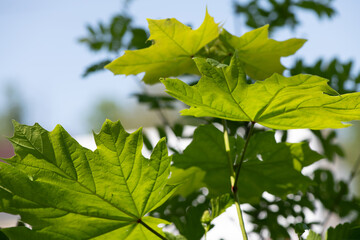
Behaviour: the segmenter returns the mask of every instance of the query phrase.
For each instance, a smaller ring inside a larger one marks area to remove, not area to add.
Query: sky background
[[[105,98],[114,100],[125,108],[132,108],[136,101],[130,94],[141,91],[138,82],[131,77],[115,76],[109,71],[105,71],[92,75],[84,80],[81,76],[87,66],[109,56],[105,53],[101,54],[90,52],[85,45],[78,43],[79,38],[87,35],[86,27],[87,23],[94,25],[100,21],[108,23],[111,17],[121,11],[123,1],[117,0],[98,1],[93,0],[59,1],[31,0],[0,0],[0,114],[5,111],[6,103],[5,93],[7,85],[11,84],[16,89],[25,108],[23,123],[32,125],[37,122],[50,131],[58,123],[62,125],[72,134],[84,134],[92,131],[87,123],[90,114],[100,100]],[[296,56],[282,60],[285,65],[290,66],[297,57],[304,57],[308,63],[312,63],[320,57],[327,59],[337,56],[342,60],[355,60],[356,74],[360,68],[360,29],[358,25],[360,18],[358,11],[360,7],[360,0],[334,0],[334,6],[338,13],[330,20],[325,18],[319,21],[314,14],[303,11],[300,15],[301,26],[295,32],[285,29],[278,31],[272,37],[278,40],[284,40],[292,37],[305,38],[309,40]],[[162,0],[134,0],[127,13],[133,17],[135,25],[143,27],[147,26],[146,18],[160,19],[174,17],[186,24],[190,24],[197,29],[203,20],[206,6],[215,20],[224,24],[225,28],[231,32],[240,35],[248,31],[241,17],[233,18],[231,1],[201,0],[166,1]]]

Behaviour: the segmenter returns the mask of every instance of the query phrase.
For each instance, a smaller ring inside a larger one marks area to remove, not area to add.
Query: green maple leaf
[[[268,131],[255,134],[250,140],[245,157],[246,161],[244,161],[239,178],[238,187],[239,197],[242,202],[254,203],[258,201],[264,191],[271,193],[280,197],[286,197],[287,194],[306,190],[308,186],[312,184],[311,180],[301,174],[302,168],[309,165],[323,157],[311,150],[306,142],[293,144],[289,143],[276,143],[273,131]],[[224,145],[223,133],[211,125],[199,126],[195,131],[193,140],[189,146],[184,150],[183,154],[177,154],[173,156],[174,167],[187,170],[197,168],[205,172],[205,177],[201,180],[202,186],[208,188],[210,197],[215,197],[231,192],[229,167]],[[233,157],[237,154],[241,154],[245,141],[241,138],[230,137],[231,154]],[[188,184],[200,184],[194,181]]]
[[[306,40],[293,38],[285,41],[278,41],[268,38],[268,30],[269,24],[262,27],[251,31],[239,37],[233,35],[224,30],[223,31],[220,36],[221,40],[226,43],[231,52],[237,51],[243,67],[247,75],[256,80],[263,80],[269,77],[274,73],[282,74],[285,68],[280,62],[280,58],[294,54],[298,49],[302,47]]]
[[[241,59],[235,54],[229,66],[210,59],[195,58],[195,61],[202,75],[200,81],[194,86],[190,86],[178,79],[167,79],[161,81],[166,85],[167,93],[192,107],[181,111],[182,115],[189,115],[197,117],[214,117],[236,121],[248,121],[255,122],[267,127],[277,129],[285,129],[308,128],[312,129],[339,128],[350,126],[341,122],[360,119],[360,93],[355,93],[340,95],[328,85],[326,79],[316,76],[302,74],[287,78],[275,73],[269,78],[264,81],[258,81],[253,84],[248,84],[242,66]]]
[[[167,221],[150,217],[145,215],[165,202],[175,190],[175,186],[167,185],[167,180],[170,173],[170,161],[164,139],[160,140],[149,159],[144,158],[140,152],[143,144],[141,129],[129,135],[123,128],[120,123],[107,120],[104,124],[99,134],[94,134],[97,148],[94,152],[81,146],[59,125],[52,132],[48,132],[37,124],[33,126],[26,126],[15,123],[15,134],[11,139],[17,155],[6,161],[10,164],[0,163],[0,210],[8,213],[20,215],[22,221],[31,225],[33,230],[23,227],[8,228],[1,230],[12,239],[50,239],[158,239],[158,237],[147,229],[145,225],[149,225],[152,229],[161,230],[156,226]]]
[[[177,76],[185,73],[198,74],[198,71],[192,59],[198,51],[211,41],[218,37],[219,33],[219,26],[215,23],[213,18],[207,12],[203,23],[196,31],[173,18],[169,19],[157,20],[148,19],[150,34],[150,39],[155,43],[148,48],[131,51],[125,51],[125,54],[104,67],[110,70],[115,74],[123,74],[127,75],[145,72],[143,81],[150,84],[157,83],[161,77]]]

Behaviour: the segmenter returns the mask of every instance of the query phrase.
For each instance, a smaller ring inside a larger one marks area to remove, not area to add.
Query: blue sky
[[[25,118],[23,123],[30,124],[37,122],[49,130],[59,123],[73,134],[78,134],[91,132],[85,123],[89,114],[100,98],[108,98],[113,99],[125,106],[130,106],[136,101],[130,98],[130,94],[141,90],[134,79],[118,76],[114,77],[111,72],[104,72],[82,79],[81,74],[88,65],[104,58],[107,54],[94,54],[76,41],[87,33],[85,27],[87,23],[94,24],[99,21],[108,22],[110,18],[121,10],[122,1],[118,0],[97,1],[93,0],[59,1],[31,0],[0,0],[0,114],[4,109],[4,88],[8,82],[16,86],[26,107]],[[343,60],[355,59],[355,68],[358,73],[360,69],[360,29],[358,25],[360,18],[358,11],[360,7],[360,0],[335,0],[334,5],[339,13],[331,20],[324,19],[320,21],[312,14],[304,12],[300,14],[301,25],[296,32],[282,30],[272,37],[278,40],[282,40],[292,37],[306,38],[308,41],[295,57],[304,57],[310,63],[321,57],[329,59],[336,56]],[[185,23],[191,23],[195,28],[200,25],[204,17],[206,5],[209,12],[217,22],[224,23],[224,27],[233,33],[243,33],[247,31],[241,19],[234,19],[231,13],[231,1],[199,0],[166,1],[162,0],[135,0],[131,5],[129,11],[138,26],[147,26],[146,18],[156,19],[174,17]],[[283,61],[288,66],[293,62],[294,57]]]

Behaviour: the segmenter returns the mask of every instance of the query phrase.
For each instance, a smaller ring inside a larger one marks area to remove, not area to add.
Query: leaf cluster
[[[154,20],[148,18],[150,33],[150,39],[154,43],[148,48],[132,51],[125,51],[124,55],[107,65],[106,68],[110,70],[115,74],[121,74],[130,75],[145,72],[143,79],[145,83],[153,84],[159,82],[159,78],[182,75],[183,74],[201,74],[192,59],[196,57],[209,58],[213,58],[221,62],[228,62],[233,54],[237,51],[245,71],[252,78],[258,80],[263,80],[276,72],[281,74],[285,69],[280,62],[280,57],[292,55],[304,44],[305,40],[301,39],[290,39],[283,42],[279,42],[268,38],[268,25],[247,33],[240,37],[234,36],[218,25],[210,15],[206,12],[205,18],[202,24],[198,29],[194,30],[174,19]]]
[[[315,13],[319,18],[323,17],[327,17],[329,18],[333,17],[336,12],[334,8],[331,6],[332,0],[317,0],[313,1],[307,0],[286,0],[282,1],[270,0],[263,1],[255,0],[244,2],[240,2],[236,1],[234,5],[235,13],[246,17],[246,25],[252,28],[258,28],[266,24],[270,24],[271,30],[277,28],[289,26],[293,29],[297,27],[300,23],[296,12],[300,10],[306,10]]]
[[[190,106],[181,113],[198,119],[208,124],[196,124],[193,135],[185,135],[185,124],[170,125],[168,121],[156,128],[161,139],[154,147],[147,135],[143,136],[140,129],[130,134],[126,132],[120,122],[106,121],[99,134],[94,134],[97,149],[93,152],[81,146],[59,125],[50,133],[38,125],[27,126],[14,123],[15,135],[11,138],[17,155],[0,165],[0,210],[21,216],[22,221],[31,225],[31,229],[21,226],[0,230],[11,239],[22,239],[26,235],[28,239],[200,239],[214,227],[213,220],[235,203],[241,225],[242,218],[240,203],[250,203],[252,208],[246,211],[255,227],[252,233],[261,235],[267,229],[273,239],[289,239],[289,230],[295,230],[300,239],[304,231],[319,223],[307,222],[304,210],[316,211],[314,201],[318,200],[324,208],[342,218],[352,218],[352,223],[327,230],[326,239],[351,239],[359,235],[359,199],[350,195],[347,181],[335,181],[331,171],[317,170],[310,176],[305,176],[301,170],[326,156],[330,160],[344,155],[341,147],[334,142],[335,134],[324,135],[318,129],[346,127],[348,121],[360,119],[359,93],[340,94],[328,85],[328,81],[322,77],[300,74],[290,77],[281,76],[284,69],[279,58],[293,54],[305,43],[304,39],[291,39],[280,42],[268,38],[268,25],[261,27],[238,37],[224,30],[207,12],[203,23],[196,31],[174,19],[149,20],[151,46],[145,47],[136,41],[144,37],[145,29],[137,38],[129,17],[122,15],[113,18],[109,28],[99,22],[98,28],[88,27],[89,36],[81,40],[96,52],[105,49],[113,53],[128,47],[124,55],[110,63],[104,61],[88,70],[87,75],[104,65],[116,74],[130,75],[145,72],[143,82],[151,84],[162,82],[171,96]],[[291,6],[314,10],[320,16],[326,13],[329,17],[335,12],[323,2],[297,1],[288,0],[283,2],[269,1],[274,6],[274,12],[284,12],[286,21],[274,22],[273,26],[298,25]],[[307,142],[286,143],[286,129],[311,128],[323,146],[324,156],[313,151]],[[333,61],[322,75],[330,78],[337,90],[346,91],[343,86],[351,76],[351,65]],[[139,102],[147,104],[153,109],[172,108],[175,100],[169,97],[152,96],[145,93],[137,95]],[[174,154],[169,157],[165,138],[173,135],[179,140],[190,139],[190,143],[184,150],[168,144]],[[186,74],[202,75],[200,80],[191,85],[181,80],[168,78]],[[178,236],[163,231],[157,226],[161,224],[172,224],[180,232]],[[256,5],[258,1],[252,1],[249,6],[250,12],[255,9],[265,18],[271,18],[270,13]],[[148,160],[141,154],[143,143],[152,153]],[[309,70],[299,61],[291,72]],[[266,128],[281,129],[283,134],[281,141],[275,140],[276,131]],[[311,230],[307,239],[322,239]],[[132,34],[131,42],[126,41],[126,34]],[[321,60],[314,72],[322,70]],[[264,192],[273,195],[271,199],[264,197]],[[257,24],[255,18],[247,24]],[[238,4],[238,12],[244,11]],[[246,239],[245,228],[241,227]]]

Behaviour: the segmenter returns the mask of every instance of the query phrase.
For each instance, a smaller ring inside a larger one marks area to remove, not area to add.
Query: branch
[[[240,172],[242,164],[245,158],[245,155],[247,147],[249,143],[250,138],[252,134],[254,128],[255,122],[251,122],[251,124],[249,132],[247,136],[246,140],[241,156],[239,165],[236,171],[235,183],[234,186],[237,186],[237,184],[239,177]]]
[[[240,202],[238,197],[236,183],[236,177],[237,177],[234,170],[233,165],[234,164],[231,157],[231,153],[229,139],[227,128],[227,124],[226,120],[223,120],[224,134],[225,151],[226,151],[228,162],[230,172],[230,176],[231,190],[233,194],[237,210],[237,214],[239,219],[239,222],[243,238],[243,240],[248,240],[247,236],[243,218],[242,211],[240,206]]]

